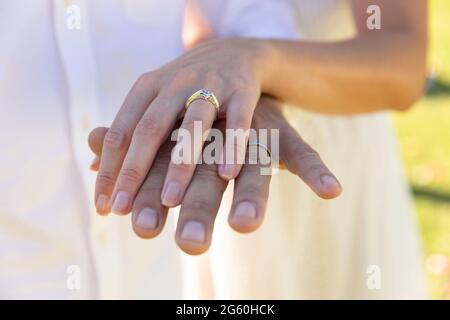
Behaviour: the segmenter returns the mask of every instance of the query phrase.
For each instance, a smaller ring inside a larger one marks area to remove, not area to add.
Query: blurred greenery
[[[450,61],[450,0],[430,0],[430,64],[430,78],[429,89],[426,96],[412,109],[406,113],[398,113],[394,117],[406,166],[406,170],[415,198],[415,202],[425,250],[425,264],[429,281],[430,295],[435,299],[450,299]]]

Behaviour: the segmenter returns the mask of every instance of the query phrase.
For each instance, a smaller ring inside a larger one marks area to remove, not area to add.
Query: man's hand
[[[315,150],[310,147],[287,122],[283,116],[278,103],[272,99],[264,98],[259,101],[251,126],[256,129],[279,129],[280,135],[280,165],[298,176],[321,198],[328,199],[337,197],[342,191],[340,184],[331,172],[326,167]],[[204,163],[197,166],[192,180],[182,201],[179,219],[176,232],[176,241],[181,249],[189,254],[201,254],[207,250],[211,241],[215,219],[221,202],[222,196],[227,186],[228,182],[218,177],[216,164],[209,165]],[[154,238],[161,232],[167,216],[168,208],[162,205],[160,196],[170,161],[171,151],[176,143],[169,140],[163,144],[156,157],[155,161],[137,195],[132,208],[132,223],[135,233],[142,238]],[[256,230],[262,224],[269,192],[270,176],[261,174],[261,170],[264,166],[260,164],[249,164],[247,160],[235,181],[233,201],[229,218],[229,225],[237,231],[244,233]],[[96,159],[100,158],[104,138],[108,128],[95,128],[89,138],[89,143],[93,152],[97,155]],[[223,130],[225,126],[224,120],[215,122],[215,127]],[[93,162],[92,170],[98,170],[99,159]]]

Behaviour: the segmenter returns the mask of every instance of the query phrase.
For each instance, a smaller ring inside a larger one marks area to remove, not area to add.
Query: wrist
[[[258,77],[261,88],[261,92],[266,94],[275,95],[271,90],[271,85],[274,81],[276,73],[277,61],[277,52],[273,41],[267,40],[256,39],[256,49],[253,49],[257,52],[256,67],[258,70]]]

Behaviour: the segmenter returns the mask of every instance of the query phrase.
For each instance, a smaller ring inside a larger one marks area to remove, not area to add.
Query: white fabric
[[[92,208],[93,174],[88,172],[87,165],[92,157],[86,143],[87,133],[96,126],[109,124],[132,84],[141,73],[155,68],[182,53],[181,33],[184,4],[182,0],[148,1],[126,0],[66,1],[58,0],[18,1],[0,0],[0,112],[2,160],[0,171],[0,187],[2,206],[0,213],[0,298],[174,298],[207,296],[221,298],[399,298],[422,297],[424,291],[420,266],[420,250],[409,200],[398,161],[394,135],[387,115],[379,114],[349,118],[332,118],[291,110],[289,118],[308,142],[317,148],[345,186],[344,196],[334,201],[320,201],[293,176],[282,172],[273,179],[267,220],[261,230],[251,235],[238,235],[230,231],[225,220],[229,200],[222,207],[210,253],[201,257],[181,257],[173,239],[173,221],[169,221],[161,237],[148,241],[140,240],[132,232],[129,219],[121,217],[97,217]],[[225,7],[218,6],[219,1],[203,1],[206,16],[221,36],[260,36],[292,38],[301,33],[305,37],[322,38],[337,37],[345,28],[345,19],[350,17],[347,1],[313,0],[297,1],[300,31],[295,29],[295,16],[290,4],[284,1],[267,0],[227,1]],[[372,291],[366,288],[366,267],[373,264],[381,266],[383,289]],[[81,30],[66,29],[67,5],[76,4],[82,9]],[[67,267],[78,265],[81,271],[81,289],[72,291],[67,288]]]
[[[399,159],[394,131],[388,114],[382,112],[368,115],[349,117],[330,117],[299,111],[291,107],[285,114],[291,123],[310,144],[318,150],[321,156],[343,184],[344,192],[339,199],[328,201],[319,200],[298,178],[286,172],[281,172],[272,179],[269,202],[265,221],[261,229],[251,235],[241,235],[234,232],[227,226],[227,216],[232,197],[231,187],[227,190],[221,210],[216,224],[213,244],[208,256],[195,259],[186,256],[184,261],[190,275],[197,271],[210,275],[213,283],[206,286],[203,292],[198,279],[202,279],[202,273],[192,277],[184,291],[189,298],[215,297],[225,299],[229,298],[338,299],[399,299],[426,298],[426,293],[421,251],[414,214]],[[348,38],[355,35],[350,2],[345,0],[298,0],[293,2],[297,9],[299,32],[303,38],[326,41]],[[373,273],[372,265],[380,272],[380,289],[366,285]],[[256,31],[255,36],[261,35]]]

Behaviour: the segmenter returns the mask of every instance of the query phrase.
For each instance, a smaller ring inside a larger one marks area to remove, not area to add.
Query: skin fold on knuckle
[[[261,205],[265,205],[267,200],[268,190],[268,182],[266,187],[262,181],[258,183],[243,183],[239,185],[239,191],[235,199],[236,203],[244,201],[249,201],[255,203],[257,206]]]
[[[213,196],[213,195],[218,197],[225,192],[228,182],[223,180],[217,174],[217,170],[216,172],[208,171],[203,171],[203,172],[195,174],[191,182],[192,188],[196,189],[197,188],[203,190],[208,190],[203,192],[207,192]],[[189,188],[188,191],[189,193]]]
[[[130,183],[134,184],[139,183],[141,182],[144,176],[144,174],[137,169],[132,167],[128,167],[126,168],[122,168],[120,172],[119,178],[122,182],[126,183]]]
[[[195,126],[199,124],[200,124],[203,132],[205,124],[205,118],[204,120],[201,111],[203,111],[203,106],[199,105],[196,109],[198,110],[194,111],[190,111],[191,113],[184,120],[181,126],[181,129],[186,130],[190,132],[194,132]],[[192,113],[195,112],[194,114]]]
[[[99,190],[102,189],[106,189],[111,187],[114,186],[115,181],[114,177],[115,176],[108,172],[99,172],[97,176],[97,178],[96,182]]]
[[[213,164],[209,165],[210,164],[199,164],[196,168],[196,170],[194,176],[196,179],[200,179],[206,182],[210,183],[215,181],[216,179],[221,180],[219,176],[217,174],[217,165]]]
[[[191,67],[181,67],[176,69],[177,70],[173,72],[171,77],[169,86],[173,89],[178,91],[187,84],[190,83],[195,83],[198,75],[198,72]]]
[[[156,75],[151,72],[147,72],[140,75],[135,82],[133,88],[138,92],[144,94],[148,93],[149,91],[154,92],[154,90],[156,90],[158,78]]]
[[[106,134],[104,140],[104,146],[105,146],[111,150],[116,151],[122,150],[126,146],[128,139],[127,140],[127,135],[124,130],[121,129],[116,127],[111,127]]]
[[[182,211],[185,216],[195,217],[199,220],[208,225],[206,218],[212,216],[217,206],[212,203],[210,199],[205,199],[199,198],[198,194],[196,199],[187,199],[182,205]]]
[[[307,144],[302,142],[303,143],[298,143],[292,144],[286,158],[284,162],[288,164],[293,167],[304,167],[304,163],[315,162],[320,161],[320,157],[317,151],[316,151]]]
[[[181,177],[184,177],[188,175],[193,171],[195,167],[193,166],[195,165],[192,161],[191,163],[183,162],[177,163],[171,162],[168,172],[169,172],[168,176],[169,175],[175,179],[180,180]]]
[[[248,117],[245,116],[241,114],[238,115],[233,117],[233,119],[230,119],[230,127],[234,128],[235,129],[242,129],[247,130],[249,127],[251,123],[251,122]]]
[[[155,116],[151,115],[147,115],[142,117],[142,118],[137,125],[135,129],[134,134],[139,136],[148,137],[153,139],[157,139],[161,137],[164,130],[161,119],[157,119]]]

